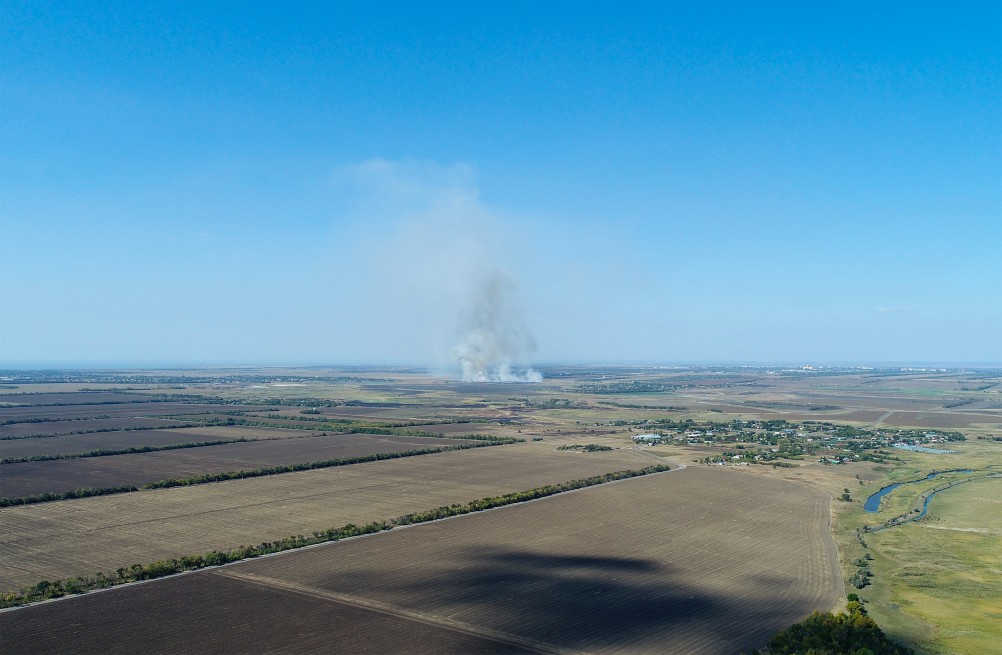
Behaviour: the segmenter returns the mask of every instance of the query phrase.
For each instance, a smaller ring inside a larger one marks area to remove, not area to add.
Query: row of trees
[[[47,599],[109,587],[129,582],[152,579],[187,571],[225,564],[273,553],[389,530],[400,526],[411,525],[532,500],[564,492],[605,483],[669,470],[669,466],[657,465],[640,469],[620,471],[477,500],[462,504],[455,504],[426,511],[408,514],[385,521],[377,521],[362,525],[349,524],[341,527],[312,532],[310,536],[297,535],[253,546],[244,546],[228,551],[211,551],[202,555],[195,555],[120,568],[112,576],[100,572],[92,576],[81,576],[55,581],[44,580],[24,588],[19,592],[10,592],[0,597],[0,608],[16,606]]]
[[[391,423],[367,423],[332,417],[320,417],[248,416],[241,412],[224,412],[227,418],[206,422],[205,425],[293,428],[303,430],[326,431],[342,434],[369,434],[445,438],[444,433],[431,433],[427,431],[408,429],[410,428],[433,424],[478,423],[487,421],[481,420],[453,420],[443,419],[432,422],[422,421],[411,421]],[[467,438],[471,435],[451,435],[447,438]],[[490,436],[493,440],[502,438]]]
[[[39,433],[24,435],[0,435],[0,441],[28,439],[40,439],[74,435],[113,432],[126,431],[140,431],[152,429],[148,426],[127,426],[123,427],[114,427],[73,430],[54,433]],[[203,421],[198,422],[178,423],[173,423],[168,427],[172,429],[202,427],[220,424]],[[65,419],[68,420],[91,420],[91,416],[85,419]],[[25,421],[32,423],[49,421]]]
[[[241,437],[233,439],[225,439],[197,442],[191,442],[176,444],[140,446],[117,449],[99,449],[80,453],[35,455],[23,457],[7,457],[0,459],[0,464],[8,464],[41,461],[98,457],[128,454],[135,454],[162,451],[213,446],[253,441],[250,439]]]
[[[444,446],[386,453],[379,453],[361,456],[279,466],[264,467],[256,469],[203,474],[184,478],[170,478],[145,484],[140,487],[128,485],[102,488],[85,488],[62,492],[47,492],[33,495],[0,498],[0,507],[21,505],[132,492],[143,490],[186,486],[231,480],[258,477],[325,468],[450,451],[509,444],[515,441],[510,439],[468,439],[466,443]]]

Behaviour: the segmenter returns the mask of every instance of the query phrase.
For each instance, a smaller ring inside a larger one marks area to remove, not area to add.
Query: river
[[[880,503],[883,497],[895,489],[905,484],[910,484],[932,479],[943,474],[955,472],[966,473],[972,472],[972,469],[956,469],[952,470],[935,472],[921,479],[903,483],[895,483],[884,487],[868,497],[864,503],[864,511],[874,513],[879,510]],[[926,500],[920,517],[925,515],[929,499],[933,494],[931,494]]]

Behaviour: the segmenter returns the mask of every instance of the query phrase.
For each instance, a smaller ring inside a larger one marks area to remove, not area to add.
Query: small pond
[[[918,452],[937,454],[948,454],[957,453],[958,451],[954,450],[936,449],[922,446],[918,446],[900,443],[901,444],[893,444],[893,447],[900,449]]]

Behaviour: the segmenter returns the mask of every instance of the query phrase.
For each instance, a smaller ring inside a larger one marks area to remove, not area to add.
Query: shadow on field
[[[336,579],[318,580],[322,587],[341,590],[348,580],[353,592],[407,609],[442,616],[556,646],[586,650],[605,647],[649,649],[659,643],[661,652],[734,652],[764,644],[774,633],[790,624],[775,611],[785,604],[780,614],[797,613],[794,597],[776,603],[764,589],[776,589],[777,580],[759,576],[750,586],[764,590],[751,598],[717,595],[697,584],[674,584],[671,567],[646,559],[555,555],[522,550],[496,548],[488,550],[468,550],[459,557],[436,563],[426,576],[389,576],[382,570],[355,568],[340,571]],[[751,576],[743,576],[739,587],[747,591]]]

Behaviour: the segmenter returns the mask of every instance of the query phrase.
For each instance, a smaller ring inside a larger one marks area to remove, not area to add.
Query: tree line
[[[100,449],[78,453],[60,454],[44,454],[21,457],[10,457],[0,458],[0,465],[5,464],[84,458],[143,453],[221,445],[254,441],[265,441],[276,440],[280,438],[252,440],[244,437],[239,438],[197,442],[190,442],[175,444],[141,446],[118,449]]]
[[[10,440],[33,439],[40,439],[72,435],[127,431],[136,431],[155,430],[161,428],[155,427],[148,427],[126,426],[122,427],[96,428],[66,431],[55,433],[38,433],[26,435],[0,435],[0,441]],[[179,423],[162,426],[163,428],[170,429],[190,428],[199,427],[207,427],[215,425],[223,425],[223,423],[217,423],[215,424],[210,421],[201,421],[197,422]],[[47,422],[49,421],[24,421],[26,423]],[[71,419],[74,420],[90,420],[88,419]]]
[[[46,492],[32,495],[0,498],[0,507],[23,505],[132,492],[143,490],[186,486],[288,473],[429,454],[449,451],[511,444],[515,441],[511,439],[468,439],[466,443],[454,445],[342,458],[295,464],[265,467],[256,469],[203,474],[182,478],[170,478],[137,486],[127,485],[102,488],[84,488],[62,492]]]
[[[17,606],[72,594],[76,594],[126,583],[157,578],[183,572],[221,565],[278,552],[390,530],[397,527],[422,523],[528,501],[586,487],[671,470],[667,465],[656,465],[640,469],[624,470],[536,488],[408,514],[384,521],[376,521],[362,525],[350,524],[341,527],[312,532],[310,536],[297,535],[253,546],[242,546],[229,551],[214,550],[204,554],[157,561],[146,565],[137,564],[117,569],[114,574],[98,573],[92,576],[80,576],[52,581],[45,580],[23,588],[20,592],[12,591],[0,596],[0,608]]]
[[[837,614],[816,612],[806,619],[781,632],[771,639],[766,650],[751,652],[755,655],[911,655],[911,651],[888,638],[868,615],[865,608],[854,592],[848,595],[847,612]]]

